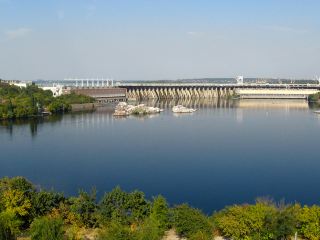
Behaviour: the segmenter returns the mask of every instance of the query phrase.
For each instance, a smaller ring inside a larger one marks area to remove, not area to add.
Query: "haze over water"
[[[209,213],[230,204],[252,202],[259,196],[270,196],[277,200],[284,199],[289,202],[299,201],[303,204],[319,203],[320,195],[318,186],[320,181],[319,143],[320,129],[320,116],[314,113],[303,100],[242,100],[233,102],[183,102],[183,105],[197,107],[198,111],[192,114],[176,115],[171,112],[171,107],[178,103],[168,102],[147,103],[165,108],[161,114],[143,117],[113,118],[112,107],[99,108],[96,112],[88,113],[69,114],[39,121],[29,121],[12,123],[4,122],[0,124],[0,177],[21,175],[26,177],[37,185],[61,191],[69,195],[77,194],[78,189],[90,190],[91,186],[96,186],[99,196],[118,185],[129,191],[136,189],[143,190],[150,197],[160,194],[166,197],[171,204],[186,202]]]

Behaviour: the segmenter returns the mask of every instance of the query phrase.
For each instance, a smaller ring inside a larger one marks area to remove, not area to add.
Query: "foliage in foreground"
[[[213,239],[214,234],[237,240],[243,239],[250,240],[273,240],[290,239],[296,232],[302,239],[320,240],[320,206],[302,206],[298,204],[276,204],[270,200],[258,199],[255,204],[232,205],[225,208],[209,217],[200,211],[185,204],[170,207],[163,196],[154,197],[151,201],[146,199],[143,193],[139,191],[127,192],[118,187],[107,193],[98,202],[94,188],[90,193],[81,190],[77,196],[67,198],[63,194],[52,191],[39,190],[30,182],[22,177],[0,178],[0,240],[13,240],[20,234],[30,233],[32,239],[38,240],[47,239],[57,240],[61,239],[80,240],[89,232],[95,232],[98,240],[112,239],[141,240],[160,240],[168,229],[175,229],[180,236],[193,240],[206,240]]]

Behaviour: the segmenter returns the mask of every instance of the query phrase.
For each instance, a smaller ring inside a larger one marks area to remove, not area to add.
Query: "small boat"
[[[316,110],[318,111],[314,111],[314,113],[319,114],[320,114],[320,110]]]

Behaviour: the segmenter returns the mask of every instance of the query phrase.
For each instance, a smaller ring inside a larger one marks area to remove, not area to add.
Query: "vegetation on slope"
[[[25,118],[36,117],[44,111],[48,111],[52,113],[60,113],[67,112],[71,110],[71,104],[80,103],[90,103],[94,101],[93,98],[81,95],[73,94],[64,95],[55,98],[50,90],[45,90],[41,89],[35,85],[30,85],[25,88],[21,88],[16,86],[5,83],[0,83],[0,119],[10,119]]]
[[[227,207],[211,216],[207,216],[200,211],[185,204],[170,207],[164,197],[158,196],[148,201],[142,191],[125,192],[119,186],[106,194],[98,202],[95,189],[90,192],[80,191],[78,196],[66,198],[63,194],[51,191],[38,190],[34,185],[22,177],[0,179],[0,240],[14,240],[20,235],[28,236],[33,240],[85,239],[85,235],[89,233],[97,240],[160,240],[168,229],[175,229],[179,235],[188,239],[199,240],[207,240],[212,239],[216,236],[223,236],[235,240],[245,239],[249,240],[262,239],[266,240],[289,239],[297,232],[299,236],[305,239],[315,240],[320,239],[320,207],[315,205],[310,207],[297,204],[290,205],[276,204],[271,201],[263,199],[258,199],[255,204],[234,205]]]

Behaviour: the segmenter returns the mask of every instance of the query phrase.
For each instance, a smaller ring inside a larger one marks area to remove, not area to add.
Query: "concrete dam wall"
[[[233,88],[226,88],[204,87],[127,87],[127,97],[130,99],[148,100],[149,99],[200,99],[221,98],[227,98],[236,94]]]

